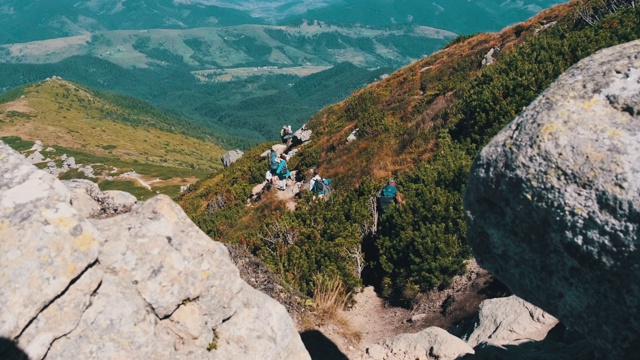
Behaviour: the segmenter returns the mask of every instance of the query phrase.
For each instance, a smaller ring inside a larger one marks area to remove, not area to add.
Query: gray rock
[[[244,154],[242,151],[238,150],[231,150],[227,152],[221,157],[221,160],[224,167],[227,167],[241,158]]]
[[[71,206],[69,192],[60,181],[30,164],[24,158],[0,141],[0,240],[0,263],[3,267],[0,276],[0,337],[14,339],[23,332],[37,315],[50,305],[50,301],[64,293],[69,284],[94,264],[97,260],[102,237],[91,224],[77,213]]]
[[[372,345],[361,358],[364,360],[452,360],[468,354],[474,354],[474,350],[462,340],[437,327],[430,327],[414,334],[402,334],[384,341],[380,344]]]
[[[482,65],[483,67],[485,66],[492,65],[500,49],[499,47],[493,47],[495,48],[491,48],[485,56],[482,61]]]
[[[63,168],[65,169],[69,169],[76,168],[75,158],[73,157],[67,157],[63,162]]]
[[[287,145],[283,144],[276,144],[272,146],[272,149],[276,151],[277,152],[279,156],[285,152],[287,148]]]
[[[38,140],[37,139],[34,143],[34,144],[31,149],[32,150],[39,152],[43,150],[43,145],[42,141]]]
[[[0,262],[2,266],[0,279],[0,336],[15,341],[31,359],[114,358],[148,359],[310,359],[301,340],[284,307],[241,280],[224,245],[212,241],[190,221],[179,206],[166,196],[160,195],[132,208],[128,213],[107,218],[94,218],[88,221],[70,205],[78,192],[84,192],[92,202],[104,195],[95,185],[85,180],[66,181],[69,190],[58,180],[28,164],[24,158],[0,142]]]
[[[126,192],[117,190],[101,191],[97,185],[91,181],[83,179],[75,179],[62,182],[69,188],[71,195],[71,204],[82,216],[87,217],[109,216],[129,212],[137,201],[136,197]]]
[[[86,165],[86,166],[79,168],[78,171],[83,173],[88,177],[95,177],[93,167],[90,165]]]
[[[75,179],[71,180],[66,180],[62,183],[69,189],[71,198],[70,203],[81,215],[87,218],[95,216],[100,213],[101,207],[97,200],[101,196],[101,192],[97,184],[85,179]]]
[[[410,317],[409,321],[413,323],[419,322],[426,319],[428,316],[428,315],[423,313],[421,314],[415,314]]]
[[[274,144],[271,149],[275,151],[278,155],[279,156],[285,152],[287,150],[288,146],[284,144]],[[272,150],[267,150],[264,152],[259,156],[266,158],[270,155],[270,151]]]
[[[103,191],[99,200],[101,202],[103,213],[111,213],[115,214],[128,212],[137,202],[137,198],[133,195],[129,193],[123,191],[113,190],[106,190],[108,191]]]
[[[54,152],[57,150],[53,149],[55,148],[49,147],[48,148],[44,150],[47,152]]]
[[[67,159],[67,155],[66,153],[64,154],[60,157],[60,160],[65,161]]]
[[[353,141],[357,140],[357,135],[359,131],[358,127],[357,129],[353,130],[347,138],[347,143],[349,143]]]
[[[515,296],[485,300],[481,303],[478,320],[474,330],[468,337],[467,342],[472,348],[483,343],[497,346],[514,345],[526,342],[543,340],[552,328],[558,324],[558,320],[541,309]]]
[[[295,132],[294,131],[293,138],[293,143],[295,144],[299,144],[307,142],[311,139],[312,131],[313,130],[307,129],[305,125],[302,126],[302,127]]]
[[[602,358],[620,358],[633,355],[631,349],[640,345],[640,210],[640,40],[600,51],[571,68],[486,146],[475,160],[470,174],[465,201],[468,217],[468,238],[479,264],[492,272],[511,288],[514,293],[559,318],[563,323],[587,337],[598,349]]]
[[[41,162],[45,161],[45,157],[38,151],[35,151],[27,157],[27,161],[28,161],[33,164],[41,163]]]

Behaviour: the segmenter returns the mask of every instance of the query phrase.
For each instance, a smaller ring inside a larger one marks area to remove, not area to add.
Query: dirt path
[[[481,301],[507,290],[502,285],[495,283],[493,277],[477,265],[474,260],[469,260],[467,267],[467,272],[463,275],[454,277],[451,287],[441,291],[434,290],[420,295],[413,311],[403,308],[388,306],[375,292],[373,287],[367,287],[361,292],[355,295],[356,304],[350,309],[340,312],[337,320],[315,328],[333,344],[337,347],[344,356],[330,357],[332,359],[342,359],[347,358],[353,360],[360,359],[369,347],[400,334],[407,333],[414,333],[431,326],[436,326],[446,329],[462,320],[470,317],[476,312]],[[322,355],[312,359],[323,359]]]
[[[364,345],[371,345],[379,342],[391,336],[409,331],[412,327],[407,321],[410,317],[410,310],[402,308],[385,306],[385,302],[376,294],[373,287],[370,286],[363,289],[365,290],[355,296],[356,304],[350,309],[346,311],[342,311],[341,314],[353,328],[359,329],[361,335],[361,339],[360,343]]]
[[[294,211],[296,205],[295,196],[300,190],[302,183],[296,183],[290,180],[287,180],[287,186],[286,190],[277,190],[276,197],[277,198],[283,201],[285,201],[286,205],[289,210]]]
[[[410,311],[406,309],[386,306],[384,301],[378,297],[371,285],[355,296],[356,304],[350,309],[339,312],[338,319],[334,322],[323,325],[316,329],[343,353],[339,356],[332,356],[326,359],[341,359],[347,358],[353,360],[360,359],[367,349],[372,345],[399,334],[420,331],[419,327],[406,321],[410,318]],[[325,359],[322,355],[312,355],[312,359]]]
[[[359,359],[368,347],[398,334],[419,331],[415,324],[407,322],[410,317],[410,311],[406,309],[386,306],[384,301],[375,293],[374,288],[370,286],[363,289],[363,291],[355,295],[356,304],[350,309],[339,312],[338,320],[334,323],[322,325],[317,329],[330,341],[349,359]]]
[[[130,173],[125,173],[120,176],[121,178],[132,179],[136,180],[140,185],[151,191],[152,189],[149,183],[148,183],[143,179],[142,178],[140,174],[129,172]]]

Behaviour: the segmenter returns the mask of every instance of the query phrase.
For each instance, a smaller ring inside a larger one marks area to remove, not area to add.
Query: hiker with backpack
[[[282,153],[281,158],[275,173],[280,181],[280,183],[278,189],[281,190],[286,190],[286,179],[291,176],[291,174],[288,168],[287,161],[287,155],[283,154]]]
[[[396,183],[394,179],[389,179],[386,185],[382,189],[379,193],[377,197],[378,207],[378,211],[380,215],[383,215],[391,204],[398,201],[397,196],[398,196],[397,191]]]
[[[283,126],[280,132],[281,139],[283,144],[290,145],[292,138],[293,138],[293,134],[292,130],[291,125],[287,125],[289,126],[283,124]]]
[[[330,184],[332,183],[332,179],[324,179],[319,176],[319,172],[316,167],[313,172],[314,176],[310,182],[310,188],[309,188],[312,192],[320,197],[324,197],[325,200],[328,200],[331,192]]]
[[[274,182],[275,180],[276,172],[279,166],[280,159],[279,158],[277,151],[273,149],[271,149],[268,156],[269,168],[266,173],[265,175],[265,179],[269,182]]]

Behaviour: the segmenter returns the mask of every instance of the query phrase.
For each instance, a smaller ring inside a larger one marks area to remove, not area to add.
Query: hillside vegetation
[[[253,207],[245,207],[252,185],[261,182],[267,163],[257,155],[268,146],[252,150],[244,159],[215,177],[201,182],[181,199],[181,204],[198,225],[216,240],[239,244],[263,258],[270,267],[286,281],[312,294],[319,277],[338,278],[352,289],[365,279],[377,284],[385,296],[410,301],[421,291],[448,285],[452,276],[464,270],[463,260],[469,257],[462,203],[462,196],[470,163],[480,148],[572,64],[600,49],[640,38],[640,9],[630,1],[588,1],[575,1],[546,10],[529,20],[494,34],[481,34],[454,40],[445,49],[400,70],[384,80],[368,86],[340,103],[324,109],[306,125],[314,131],[312,143],[301,148],[289,165],[303,174],[316,165],[323,176],[334,179],[334,191],[330,202],[312,201],[310,192],[302,193],[295,211],[289,211],[269,193]],[[371,213],[371,199],[389,176],[395,176],[404,200],[381,218],[376,231]],[[481,60],[493,48],[495,63],[484,67]],[[345,138],[356,128],[360,129],[358,140],[348,143]],[[364,260],[368,265],[364,270],[359,266]]]
[[[55,150],[42,154],[54,160],[64,154],[85,165],[93,164],[99,179],[103,180],[107,176],[114,177],[132,170],[150,181],[156,179],[153,188],[163,188],[162,192],[178,195],[175,189],[222,167],[219,159],[225,150],[205,139],[206,133],[182,119],[173,118],[136,99],[91,90],[58,78],[54,78],[3,94],[0,98],[0,136],[11,146],[22,151],[28,150],[36,140]],[[127,188],[139,184],[135,179],[117,183],[111,178],[104,186]],[[82,174],[72,169],[64,177],[82,177]],[[139,194],[144,193],[146,197],[154,192],[132,189]]]

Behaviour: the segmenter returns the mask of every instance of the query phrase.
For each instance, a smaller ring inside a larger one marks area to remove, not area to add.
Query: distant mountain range
[[[247,0],[99,0],[86,1],[64,0],[5,0],[0,5],[0,22],[4,25],[0,31],[0,44],[18,43],[114,30],[165,29],[186,29],[198,27],[227,26],[246,24],[276,24],[299,25],[303,19],[320,21],[343,26],[380,27],[411,24],[434,27],[461,34],[480,31],[495,31],[511,23],[522,20],[552,5],[563,2],[556,0],[522,0],[518,1],[474,0],[456,0],[427,2],[419,0],[326,0],[322,1],[300,0],[253,1]]]
[[[327,0],[323,1],[289,0],[260,1],[234,0],[96,0],[79,2],[75,0],[5,0],[0,3],[0,22],[4,25],[0,31],[0,91],[56,75],[99,89],[118,92],[141,98],[174,113],[192,118],[220,134],[221,144],[226,147],[246,147],[278,137],[273,124],[284,121],[298,127],[322,107],[345,98],[353,91],[391,71],[438,50],[460,34],[499,29],[558,2],[550,0],[507,1],[473,0],[455,0],[441,3],[412,0]],[[296,86],[302,77],[317,73],[315,85]],[[341,86],[330,92],[320,86],[330,79]],[[321,73],[346,62],[356,66],[341,66],[325,75]]]

